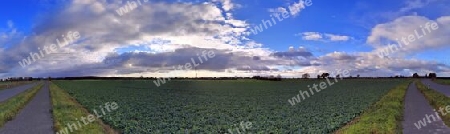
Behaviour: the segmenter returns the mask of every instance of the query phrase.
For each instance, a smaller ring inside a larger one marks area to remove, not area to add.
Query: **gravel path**
[[[38,84],[36,83],[32,83],[34,84],[29,84],[16,87],[8,89],[1,90],[0,93],[0,102],[2,102],[6,100],[23,92],[29,89],[30,89],[36,85]]]
[[[50,112],[51,108],[50,94],[49,87],[49,83],[46,81],[43,87],[36,95],[18,114],[13,120],[6,123],[0,130],[0,134],[54,134],[53,127],[52,113]]]
[[[422,79],[422,81],[421,81],[424,85],[428,86],[433,89],[447,96],[448,97],[450,97],[450,85],[444,85],[438,84],[434,82],[430,79]]]
[[[413,84],[410,84],[405,97],[404,122],[403,120],[402,124],[403,128],[403,133],[406,134],[449,134],[450,132],[450,128],[445,125],[442,120],[438,119],[434,120],[431,117],[432,114],[435,118],[437,118],[433,109],[431,105],[429,105],[428,100],[426,100],[425,96],[418,90],[414,82]],[[426,116],[427,115],[428,115],[430,120],[431,120],[431,124],[426,120],[426,126],[421,126],[420,130],[418,129],[415,124],[419,125],[417,121],[421,120],[423,121]]]

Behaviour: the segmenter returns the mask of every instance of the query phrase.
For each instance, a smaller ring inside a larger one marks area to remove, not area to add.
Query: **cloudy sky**
[[[404,75],[409,76],[416,72],[422,75],[435,71],[440,76],[450,77],[450,8],[450,2],[446,0],[346,0],[340,1],[318,0],[305,1],[300,0],[158,0],[11,0],[0,2],[0,78],[19,76],[46,77],[77,76],[129,76],[162,77],[181,76],[188,77],[203,76],[208,77],[233,76],[276,75],[287,77],[299,77],[306,72],[314,76],[321,73],[339,70],[348,70],[352,76],[387,76]]]

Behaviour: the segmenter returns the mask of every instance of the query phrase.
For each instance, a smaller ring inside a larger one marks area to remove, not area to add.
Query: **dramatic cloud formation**
[[[280,60],[273,56],[271,51],[261,48],[262,45],[246,39],[248,25],[243,21],[233,19],[229,11],[236,7],[229,0],[213,1],[219,4],[209,3],[196,4],[188,3],[177,3],[153,2],[137,8],[122,16],[116,14],[115,10],[121,7],[124,3],[118,2],[111,3],[99,1],[75,0],[64,9],[48,17],[45,23],[37,24],[34,30],[36,34],[11,48],[8,48],[8,53],[2,53],[3,57],[10,57],[9,59],[0,61],[7,65],[3,70],[18,75],[46,76],[51,75],[61,76],[66,75],[109,75],[113,73],[117,75],[131,75],[170,71],[172,68],[160,68],[164,65],[171,66],[188,62],[193,58],[197,57],[195,50],[212,49],[219,55],[214,59],[197,68],[212,71],[222,71],[226,69],[239,70],[246,67],[252,70],[270,70],[268,66],[284,64]],[[68,31],[78,31],[82,38],[73,45],[68,45],[57,52],[44,57],[36,63],[25,68],[20,68],[17,62],[46,45],[55,44],[55,40]],[[118,53],[122,50],[133,46],[142,48],[148,51]],[[80,73],[75,70],[89,70]],[[109,63],[105,66],[105,61]],[[77,20],[85,20],[80,22]]]
[[[352,75],[375,76],[410,75],[415,72],[423,74],[436,71],[441,75],[450,76],[450,66],[438,62],[414,57],[423,52],[450,48],[450,16],[438,14],[433,17],[410,14],[439,1],[434,0],[422,1],[407,1],[401,8],[393,10],[392,18],[383,20],[371,26],[365,31],[359,28],[347,29],[332,29],[327,25],[316,26],[320,20],[311,20],[315,23],[301,23],[308,20],[301,17],[319,17],[315,14],[299,15],[309,5],[315,11],[322,5],[310,5],[314,1],[299,0],[278,5],[265,6],[263,18],[276,13],[289,13],[294,18],[276,25],[257,35],[250,35],[250,19],[253,14],[246,14],[239,10],[249,7],[246,3],[237,3],[231,0],[211,0],[200,2],[165,1],[151,0],[130,10],[120,16],[117,11],[127,5],[127,1],[86,0],[61,1],[63,8],[41,15],[28,32],[20,32],[14,20],[9,20],[0,25],[0,78],[18,76],[48,77],[46,76],[140,76],[157,77],[175,74],[185,77],[202,76],[220,77],[227,76],[281,75],[285,77],[299,77],[304,73],[315,75],[340,69],[350,70]],[[72,44],[59,48],[58,51],[42,57],[27,67],[21,67],[18,62],[29,56],[31,52],[37,52],[52,44],[57,44],[56,39],[62,39],[68,31],[76,31],[80,33],[80,38]],[[177,70],[171,67],[190,63],[205,51],[213,51],[216,55],[190,71]],[[405,45],[391,46],[404,37],[408,41],[411,35],[416,36],[415,30],[422,34],[422,29],[430,22],[434,22],[440,27]],[[331,50],[327,52],[315,52],[316,48]],[[258,17],[255,22],[261,23]],[[342,26],[329,24],[334,27]],[[284,33],[270,33],[275,31]],[[236,15],[238,12],[245,15]]]

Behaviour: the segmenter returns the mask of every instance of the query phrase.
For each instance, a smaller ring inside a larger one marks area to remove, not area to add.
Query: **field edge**
[[[403,119],[404,99],[408,88],[411,81],[399,85],[392,89],[377,102],[366,110],[364,112],[361,116],[357,117],[352,121],[343,127],[333,133],[335,134],[358,133],[402,133],[402,127],[401,122]]]
[[[450,80],[446,79],[436,79],[434,80],[433,81],[433,82],[444,85],[450,85]]]
[[[24,82],[11,82],[13,83],[5,82],[0,82],[0,91],[3,90],[16,87],[24,85],[33,83],[33,81],[26,81]]]
[[[64,131],[65,125],[76,122],[78,122],[77,118],[83,117],[87,117],[89,115],[93,115],[89,111],[76,101],[72,96],[52,82],[51,82],[50,86],[50,90],[52,107],[52,111],[54,126],[54,131],[58,133]],[[73,132],[74,133],[78,133],[82,134],[87,133],[94,133],[117,134],[119,133],[111,127],[103,122],[101,118],[96,118],[96,120]]]

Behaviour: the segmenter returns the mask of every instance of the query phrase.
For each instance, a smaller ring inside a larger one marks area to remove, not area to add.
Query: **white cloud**
[[[299,0],[298,4],[297,2],[295,2],[292,4],[288,6],[289,12],[290,10],[291,15],[296,16],[302,11],[300,10],[303,10],[306,6],[305,7],[305,2],[303,0]]]
[[[272,16],[281,15],[287,13],[289,13],[287,9],[283,7],[279,7],[277,8],[271,8],[268,10],[271,14],[272,12]]]
[[[365,2],[360,2],[358,10],[354,11],[352,18],[357,24],[364,27],[368,29],[372,28],[376,25],[381,23],[385,23],[389,21],[392,21],[403,16],[416,16],[429,15],[433,14],[433,16],[437,16],[448,15],[450,12],[449,8],[450,4],[448,1],[444,0],[403,0],[395,3],[400,4],[398,9],[391,9],[389,8],[380,10],[379,5],[375,4],[370,4],[370,5]]]
[[[14,24],[11,20],[8,20],[7,22],[8,28],[13,28]]]
[[[347,41],[351,39],[351,37],[349,36],[339,35],[327,33],[311,32],[305,32],[301,33],[295,35],[297,36],[301,36],[303,40],[307,40],[322,41]]]
[[[14,25],[14,22],[11,20],[9,20],[5,23],[7,24],[7,28],[3,29],[0,26],[0,48],[4,47],[8,45],[13,45],[11,44],[16,43],[18,42],[23,38],[23,34],[20,32],[18,32]]]
[[[301,36],[303,38],[301,39],[308,40],[317,40],[315,41],[320,40],[323,38],[322,34],[321,34],[317,32],[302,32],[304,33],[297,34],[297,36]]]
[[[324,35],[330,39],[328,40],[335,41],[347,41],[351,38],[348,36],[337,35],[331,34],[326,34]]]
[[[392,52],[392,54],[404,56],[414,54],[419,52],[441,48],[449,46],[450,38],[448,38],[450,35],[450,16],[441,16],[435,20],[431,20],[425,17],[419,16],[404,16],[394,20],[394,21],[376,25],[372,30],[371,35],[367,39],[366,43],[373,46],[375,48],[374,52],[378,52],[388,48],[388,45],[392,44],[396,44],[398,48],[393,48],[395,52]],[[425,27],[425,25],[433,23],[433,22],[437,23],[439,29],[428,31]],[[413,41],[409,40],[409,36],[415,37]],[[398,39],[401,45],[398,45],[397,40]],[[403,40],[404,39],[408,44],[406,44]],[[421,30],[424,29],[425,33]]]
[[[283,7],[271,8],[269,10],[270,13],[271,11],[272,15],[276,14],[291,13],[289,14],[295,17],[299,15],[299,13],[307,7],[312,5],[312,1],[310,0],[300,0],[297,2],[295,2],[291,4],[288,4],[287,8]]]
[[[231,12],[230,11],[237,7],[241,6],[238,4],[233,3],[232,0],[212,0],[212,2],[217,2],[221,4],[222,5],[221,7],[224,11],[226,15],[226,16],[228,19],[232,19],[233,17]]]
[[[431,2],[438,1],[436,0],[408,0],[406,1],[405,2],[405,7],[403,7],[398,11],[401,13],[405,13],[410,11],[414,9],[418,9],[422,8],[426,6]]]
[[[232,0],[222,0],[223,6],[224,9],[226,9],[224,10],[228,12],[229,11],[233,9],[234,8],[234,4],[230,1]]]

